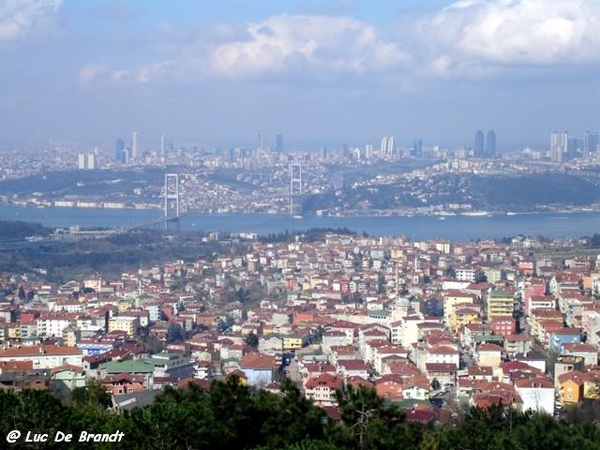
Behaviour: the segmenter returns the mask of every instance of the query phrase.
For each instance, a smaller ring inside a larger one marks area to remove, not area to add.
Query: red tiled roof
[[[33,361],[30,360],[26,361],[6,361],[0,362],[0,372],[6,371],[10,371],[19,370],[19,371],[26,370],[33,370]]]
[[[454,372],[458,369],[457,368],[455,364],[447,363],[426,363],[426,370],[429,372]]]
[[[421,424],[427,425],[431,424],[436,421],[436,416],[435,412],[418,409],[411,409],[407,410],[406,417],[407,421],[416,422],[423,423]]]
[[[367,388],[371,388],[374,386],[373,383],[357,375],[355,375],[350,377],[346,380],[346,384],[348,385],[352,385],[353,387],[357,387],[362,386]]]
[[[514,383],[516,387],[525,388],[535,388],[554,389],[554,385],[549,379],[541,377],[536,377],[538,378],[524,379],[516,380]]]
[[[428,349],[428,353],[433,354],[446,354],[455,355],[460,353],[456,350],[452,348],[444,346],[438,346],[440,347],[435,347]]]
[[[276,365],[276,360],[275,356],[267,355],[259,353],[248,353],[241,358],[240,363],[240,367],[243,369],[247,368],[254,369],[274,369]]]
[[[323,373],[316,377],[310,379],[306,382],[305,387],[307,389],[313,389],[318,386],[323,386],[328,387],[331,389],[341,389],[343,385],[343,380],[337,376],[326,373]]]
[[[481,344],[477,347],[477,351],[480,352],[502,352],[503,348],[495,344],[489,343],[484,343],[486,344]]]
[[[83,373],[84,369],[80,367],[73,365],[65,364],[58,367],[53,368],[50,372],[55,373],[67,370],[72,371],[79,373]]]
[[[23,357],[45,355],[53,356],[54,355],[82,355],[83,351],[73,347],[49,345],[38,345],[36,346],[12,347],[0,351],[0,358],[15,357]]]
[[[338,364],[343,367],[347,370],[369,370],[370,366],[363,361],[361,360],[340,360],[342,361],[338,361]]]
[[[564,349],[572,353],[575,352],[586,352],[597,353],[598,349],[590,344],[580,343],[578,344],[568,343],[563,345]]]
[[[186,388],[193,384],[197,386],[201,389],[205,390],[210,388],[211,382],[207,380],[200,379],[194,378],[187,378],[179,381],[177,387],[181,389],[182,388]]]
[[[585,379],[586,379],[586,374],[582,372],[575,370],[558,375],[558,382],[562,384],[568,381],[571,381],[579,385],[583,384]]]

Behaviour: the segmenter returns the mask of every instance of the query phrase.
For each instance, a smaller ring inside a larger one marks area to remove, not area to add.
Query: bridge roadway
[[[160,217],[147,220],[127,225],[124,225],[113,230],[115,234],[125,233],[135,229],[152,227],[158,225],[178,222],[182,215],[175,217]]]
[[[164,217],[155,218],[111,229],[101,230],[81,230],[59,235],[54,235],[47,238],[16,240],[12,240],[0,242],[0,251],[13,251],[50,245],[76,242],[85,239],[96,239],[103,238],[119,234],[123,234],[136,229],[151,227],[178,221],[181,216],[168,218]]]

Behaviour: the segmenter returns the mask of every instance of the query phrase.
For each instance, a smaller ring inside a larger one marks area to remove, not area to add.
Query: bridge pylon
[[[171,173],[166,173],[165,176],[164,198],[165,202],[164,206],[165,226],[167,230],[171,229],[171,225],[175,225],[179,230],[180,211],[179,174]]]

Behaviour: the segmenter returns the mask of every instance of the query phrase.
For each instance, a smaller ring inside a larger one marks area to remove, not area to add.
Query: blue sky
[[[68,136],[89,144],[104,144],[137,130],[143,142],[154,143],[163,132],[175,142],[193,142],[199,145],[252,146],[260,129],[271,139],[281,130],[289,147],[376,143],[385,135],[395,135],[400,146],[420,137],[426,144],[471,145],[475,129],[496,129],[499,147],[508,150],[527,144],[543,147],[551,130],[566,130],[575,135],[600,128],[600,2],[596,0],[408,0],[404,1],[370,0],[2,0],[0,10],[0,135],[12,139]]]

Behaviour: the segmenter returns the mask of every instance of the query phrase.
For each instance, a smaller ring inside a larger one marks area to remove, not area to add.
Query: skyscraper
[[[91,151],[87,152],[87,170],[95,170],[96,168],[96,151]]]
[[[96,155],[95,151],[89,151],[85,152],[80,150],[78,153],[78,170],[94,170],[96,167]]]
[[[479,158],[483,156],[484,146],[484,138],[483,133],[481,130],[477,130],[475,134],[474,155],[474,156]]]
[[[412,156],[419,157],[422,155],[422,140],[420,139],[414,141],[412,150],[411,152]]]
[[[166,147],[167,143],[166,141],[166,137],[164,134],[161,136],[160,143],[160,157],[163,158],[165,157],[166,153]]]
[[[598,146],[599,138],[597,133],[593,133],[589,131],[586,131],[584,135],[584,141],[583,148],[585,153],[592,153],[597,151]]]
[[[551,150],[559,146],[559,142],[558,133],[555,131],[551,133],[550,140],[550,148]]]
[[[571,137],[567,139],[567,146],[565,152],[564,159],[567,160],[571,160],[577,158],[578,154],[578,142],[577,138]]]
[[[562,149],[563,153],[567,151],[568,147],[569,136],[567,131],[565,131],[561,134],[560,139],[560,146]]]
[[[118,138],[115,143],[115,160],[120,162],[124,162],[124,156],[123,151],[125,147],[125,146],[124,142],[122,138]]]
[[[141,151],[139,147],[138,140],[138,134],[137,132],[133,132],[132,137],[132,150],[131,157],[134,159],[140,159],[141,157]]]
[[[387,144],[387,148],[386,153],[387,155],[391,155],[394,153],[395,147],[394,136],[392,136],[388,139]]]
[[[262,150],[263,149],[264,141],[264,134],[262,130],[261,130],[258,135],[258,144],[257,148],[258,150]]]
[[[559,138],[559,134],[555,131],[551,134],[550,143],[550,158],[552,162],[562,163],[563,159],[563,147],[561,146],[561,142]]]
[[[382,139],[380,146],[379,156],[381,157],[385,155],[387,150],[388,142],[388,138],[384,136]]]
[[[490,158],[494,158],[495,157],[496,149],[496,138],[495,131],[493,130],[489,130],[487,134],[486,147],[486,157]]]
[[[275,149],[276,153],[281,154],[283,151],[283,135],[280,133],[279,132],[276,136],[275,145]]]
[[[78,169],[80,170],[84,170],[87,168],[87,164],[86,153],[82,151],[79,151],[78,154]]]

